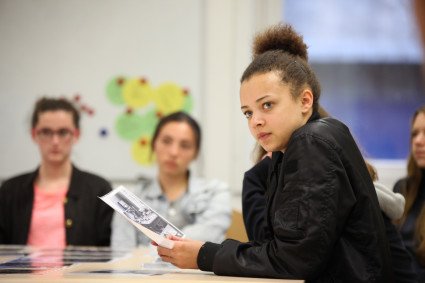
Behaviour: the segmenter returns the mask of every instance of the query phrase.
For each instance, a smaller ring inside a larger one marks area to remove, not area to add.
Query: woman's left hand
[[[198,253],[204,242],[188,239],[181,238],[174,236],[167,237],[175,243],[172,249],[164,248],[166,247],[157,246],[157,251],[162,260],[166,262],[169,262],[176,266],[180,268],[187,269],[198,269],[197,260]]]

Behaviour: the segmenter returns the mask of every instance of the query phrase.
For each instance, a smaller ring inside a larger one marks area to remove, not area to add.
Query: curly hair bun
[[[253,58],[259,55],[268,51],[275,50],[280,50],[286,52],[295,56],[299,56],[306,61],[308,61],[307,45],[303,42],[303,37],[294,30],[291,25],[279,23],[256,35],[254,39],[253,46]]]

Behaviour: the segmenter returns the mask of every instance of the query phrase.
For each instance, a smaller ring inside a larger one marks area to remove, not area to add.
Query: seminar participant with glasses
[[[25,244],[33,246],[44,247],[64,248],[68,245],[103,246],[110,246],[111,222],[113,210],[98,198],[111,190],[111,186],[105,179],[90,173],[79,170],[72,163],[70,157],[73,146],[78,140],[80,135],[79,121],[80,117],[78,110],[66,99],[42,98],[36,104],[33,113],[31,135],[34,142],[38,145],[42,164],[33,172],[14,177],[4,182],[0,188],[0,244]]]

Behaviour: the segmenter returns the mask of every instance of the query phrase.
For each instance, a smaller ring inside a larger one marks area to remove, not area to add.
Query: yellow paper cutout
[[[159,86],[155,91],[155,101],[158,112],[163,116],[177,111],[182,110],[186,97],[186,93],[184,89],[178,85],[174,83],[168,82],[169,83],[164,83]]]
[[[145,166],[152,166],[155,161],[150,145],[153,134],[157,124],[160,118],[173,112],[180,111],[191,112],[193,108],[193,98],[190,94],[188,89],[183,88],[177,84],[172,82],[167,82],[160,85],[154,89],[149,82],[142,78],[131,78],[118,76],[107,83],[106,93],[109,100],[112,104],[125,106],[127,112],[119,114],[115,122],[115,129],[119,137],[123,139],[131,142],[131,154],[133,159],[139,164]]]
[[[131,154],[133,159],[138,163],[141,165],[143,165],[147,166],[153,164],[155,160],[151,150],[151,137],[149,136],[142,136],[141,138],[133,142],[131,150]]]
[[[150,83],[143,79],[130,79],[125,82],[122,88],[123,97],[126,104],[133,109],[142,107],[146,106],[153,101],[154,94],[153,89],[150,84]]]

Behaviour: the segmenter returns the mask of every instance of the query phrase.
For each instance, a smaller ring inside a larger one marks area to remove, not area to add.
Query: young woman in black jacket
[[[261,160],[256,160],[256,164],[244,174],[242,193],[242,209],[244,222],[249,240],[261,243],[268,241],[273,234],[266,222],[266,202],[265,193],[267,190],[267,175],[271,160],[261,148],[257,145],[254,153]],[[389,241],[391,256],[392,267],[394,274],[395,282],[404,283],[411,283],[418,282],[418,277],[413,268],[412,259],[405,246],[400,235],[392,221],[396,221],[402,216],[404,209],[404,199],[402,195],[393,192],[381,184],[374,182],[385,225],[387,237]],[[377,171],[369,164],[367,164],[370,173],[373,180],[377,182]]]
[[[258,142],[266,151],[273,152],[268,178],[266,196],[266,222],[272,234],[270,240],[260,243],[253,242],[243,243],[231,239],[218,244],[175,238],[173,249],[158,247],[158,253],[164,261],[170,262],[181,268],[199,268],[219,275],[300,279],[318,282],[393,282],[388,242],[374,186],[362,156],[347,127],[338,120],[331,118],[320,118],[318,111],[320,87],[314,73],[304,58],[307,58],[307,48],[302,39],[289,25],[278,24],[257,36],[254,43],[254,59],[242,75],[240,93],[241,109],[248,122],[249,129]]]

